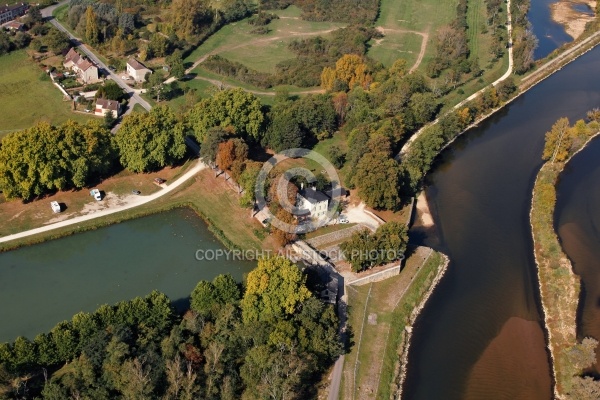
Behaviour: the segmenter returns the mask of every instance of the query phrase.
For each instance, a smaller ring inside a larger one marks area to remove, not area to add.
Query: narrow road
[[[511,5],[511,0],[507,0],[507,26],[509,42],[508,43],[508,48],[509,64],[506,72],[491,84],[495,86],[510,76],[513,72],[514,65],[513,56],[512,29],[512,21],[510,9]],[[423,127],[413,135],[409,139],[404,145],[396,158],[398,159],[407,153],[413,143],[422,133],[426,127],[436,124],[440,120],[439,116],[437,119]],[[468,102],[476,98],[488,88],[486,86],[454,106],[448,113],[453,111],[461,107]]]
[[[68,4],[69,0],[65,0],[55,5],[47,7],[41,10],[42,16],[48,20],[53,25],[62,32],[66,33],[78,49],[83,52],[86,56],[100,68],[104,70],[109,76],[115,82],[129,94],[130,98],[129,105],[129,109],[133,109],[135,104],[139,104],[145,109],[149,111],[152,106],[139,95],[134,92],[132,88],[123,81],[118,75],[114,73],[101,61],[96,56],[81,40],[72,35],[61,23],[54,18],[52,14],[55,9],[65,4]]]
[[[64,227],[78,224],[87,221],[102,217],[143,205],[170,193],[196,174],[208,166],[199,159],[195,166],[175,181],[161,190],[149,196],[141,196],[131,195],[126,198],[126,204],[112,208],[98,211],[93,213],[58,222],[38,228],[33,229],[2,237],[0,237],[0,243],[22,238]]]

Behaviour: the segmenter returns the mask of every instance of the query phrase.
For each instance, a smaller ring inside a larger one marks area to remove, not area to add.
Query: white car
[[[102,196],[100,190],[98,189],[94,189],[90,191],[90,195],[94,197],[95,200],[100,201],[102,200]]]
[[[348,219],[344,217],[340,217],[338,220],[339,223],[342,224],[347,224],[349,223]]]

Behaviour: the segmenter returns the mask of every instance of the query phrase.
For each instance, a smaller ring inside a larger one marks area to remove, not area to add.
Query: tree
[[[244,207],[250,207],[254,204],[255,200],[255,188],[258,175],[262,167],[262,163],[258,162],[247,161],[241,174],[238,180],[238,184],[243,188],[243,193],[240,199],[240,204]]]
[[[100,39],[99,32],[97,17],[96,13],[91,5],[87,7],[85,15],[86,26],[85,35],[86,41],[93,45],[98,44]]]
[[[216,161],[217,154],[219,150],[219,144],[225,141],[229,133],[223,129],[219,127],[215,127],[208,130],[200,149],[200,155],[205,162],[212,163]]]
[[[419,125],[422,125],[432,120],[434,115],[437,110],[439,104],[431,93],[416,93],[411,96],[410,103],[410,107],[414,121]]]
[[[229,170],[233,166],[236,161],[243,163],[247,158],[248,154],[248,146],[240,139],[231,139],[227,141],[219,144],[218,147],[219,149],[216,158],[216,164],[223,170]]]
[[[103,98],[118,101],[124,100],[125,94],[123,90],[116,82],[112,81],[106,81],[103,86],[100,87],[96,93],[95,98]]]
[[[176,114],[169,108],[165,106],[154,107],[148,114],[134,113],[124,117],[121,127],[114,137],[120,154],[120,159],[123,166],[133,172],[145,172],[155,170],[168,165],[172,165],[183,158],[186,152],[183,123],[177,119]]]
[[[263,145],[269,147],[278,153],[283,150],[302,147],[305,140],[305,135],[294,115],[290,110],[286,110],[279,112],[279,107],[274,107],[271,113],[271,124],[262,142]]]
[[[553,125],[550,131],[546,133],[545,140],[545,144],[542,159],[547,160],[560,162],[565,160],[568,156],[572,142],[572,138],[569,132],[570,128],[568,118],[561,118]]]
[[[282,257],[258,260],[258,266],[248,274],[245,292],[241,302],[242,314],[245,322],[258,321],[271,321],[275,319],[285,317],[295,313],[300,304],[311,296],[305,285],[306,278],[297,266],[287,259]]]
[[[359,190],[359,195],[365,202],[368,206],[378,209],[388,209],[392,210],[397,208],[400,201],[398,190],[400,175],[400,166],[391,156],[389,140],[387,138],[375,137],[369,141],[369,149],[371,150],[362,156],[356,167],[356,172],[352,179],[352,181]]]
[[[3,29],[0,29],[0,55],[6,54],[9,53],[12,49],[12,44],[8,35]]]
[[[212,14],[207,5],[206,1],[173,0],[169,8],[170,10],[170,20],[172,28],[180,39],[191,40],[193,36],[199,34],[203,26],[208,24],[211,20]]]
[[[164,82],[165,74],[162,70],[158,70],[153,73],[147,75],[148,86],[150,90],[152,97],[156,98],[158,103],[160,101],[160,96],[164,89]]]
[[[108,110],[105,113],[103,120],[104,126],[108,129],[112,128],[114,124],[116,121],[116,119],[113,114],[112,111]]]
[[[166,60],[170,67],[170,71],[171,75],[180,80],[185,74],[185,69],[182,54],[180,50],[176,49]]]
[[[232,126],[234,134],[248,140],[260,141],[262,133],[262,126],[264,118],[260,101],[257,97],[252,94],[247,92],[240,88],[230,89],[217,92],[212,98],[201,100],[187,115],[188,122],[192,128],[197,139],[202,142],[208,130],[213,127],[224,127]]]
[[[337,168],[339,169],[343,167],[345,160],[345,155],[342,151],[339,146],[335,145],[332,145],[328,150],[328,154],[330,162]]]
[[[321,77],[321,86],[326,90],[330,91],[335,89],[336,81],[338,81],[347,86],[347,88],[351,89],[356,86],[360,86],[366,89],[372,81],[372,77],[368,72],[368,66],[364,62],[361,56],[354,54],[345,54],[336,62],[335,71],[327,66],[323,71]]]
[[[53,27],[52,26],[46,35],[43,40],[44,44],[47,46],[48,50],[55,54],[58,54],[65,50],[70,46],[70,42],[69,38],[67,34]]]

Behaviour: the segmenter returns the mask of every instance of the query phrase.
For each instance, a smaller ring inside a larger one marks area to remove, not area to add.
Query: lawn
[[[40,80],[44,73],[33,61],[29,59],[25,51],[19,50],[0,57],[0,102],[3,106],[2,118],[0,118],[0,137],[10,131],[28,128],[37,122],[44,121],[56,125],[71,119],[81,122],[87,121],[91,117],[71,112],[71,101],[63,101],[63,94],[48,80]]]
[[[434,34],[439,27],[450,23],[456,16],[456,0],[381,0],[379,16],[375,24],[389,30],[380,45],[371,47],[368,55],[386,65],[390,65],[390,54],[398,53],[398,50],[414,51],[416,38],[406,35],[398,34],[404,31],[414,31],[428,34],[427,46],[424,58],[418,69],[423,70],[435,53],[434,44]],[[409,65],[414,58],[406,58]],[[398,32],[393,34],[394,29]]]
[[[314,22],[301,20],[298,16],[299,10],[293,6],[285,10],[276,10],[272,12],[285,17],[274,20],[266,27],[271,31],[267,34],[261,35],[249,33],[256,27],[247,23],[248,19],[226,25],[208,39],[186,58],[186,62],[192,63],[208,55],[218,54],[232,61],[236,61],[256,70],[266,72],[274,72],[277,63],[295,56],[286,46],[294,39],[321,34],[325,36],[327,32],[344,26],[344,24],[329,22]]]
[[[443,262],[441,254],[433,252],[428,259],[428,248],[420,248],[406,260],[405,266],[400,274],[383,281],[362,286],[348,286],[348,305],[349,311],[348,322],[352,331],[354,344],[345,358],[342,377],[341,398],[372,399],[387,399],[392,397],[390,391],[396,364],[400,358],[399,351],[410,313],[420,302]]]
[[[423,40],[423,36],[410,32],[387,32],[384,38],[371,40],[369,46],[368,56],[380,62],[386,67],[390,68],[397,59],[405,59],[409,68],[414,65],[417,60]]]

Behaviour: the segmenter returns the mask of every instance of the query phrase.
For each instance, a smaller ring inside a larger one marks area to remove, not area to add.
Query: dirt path
[[[375,28],[380,32],[384,34],[387,32],[402,33],[410,33],[418,35],[422,37],[422,41],[419,54],[413,66],[410,68],[409,73],[414,72],[420,65],[423,59],[427,48],[427,44],[429,39],[429,32],[422,32],[410,30],[385,28],[381,26]]]
[[[6,242],[53,230],[55,229],[77,224],[94,219],[126,210],[148,203],[173,191],[197,173],[208,167],[199,160],[196,165],[175,181],[158,192],[148,196],[137,196],[133,195],[120,199],[120,204],[117,206],[101,210],[67,220],[57,222],[52,224],[6,236],[0,238],[0,243]]]
[[[228,84],[216,79],[213,79],[200,76],[196,76],[194,79],[202,80],[210,83],[218,87],[227,88],[236,88],[240,86]],[[289,92],[290,95],[320,94],[326,92],[322,89],[309,89],[311,90],[295,91]],[[277,92],[269,91],[260,91],[256,90],[244,89],[244,91],[257,95],[271,96],[275,96]]]

